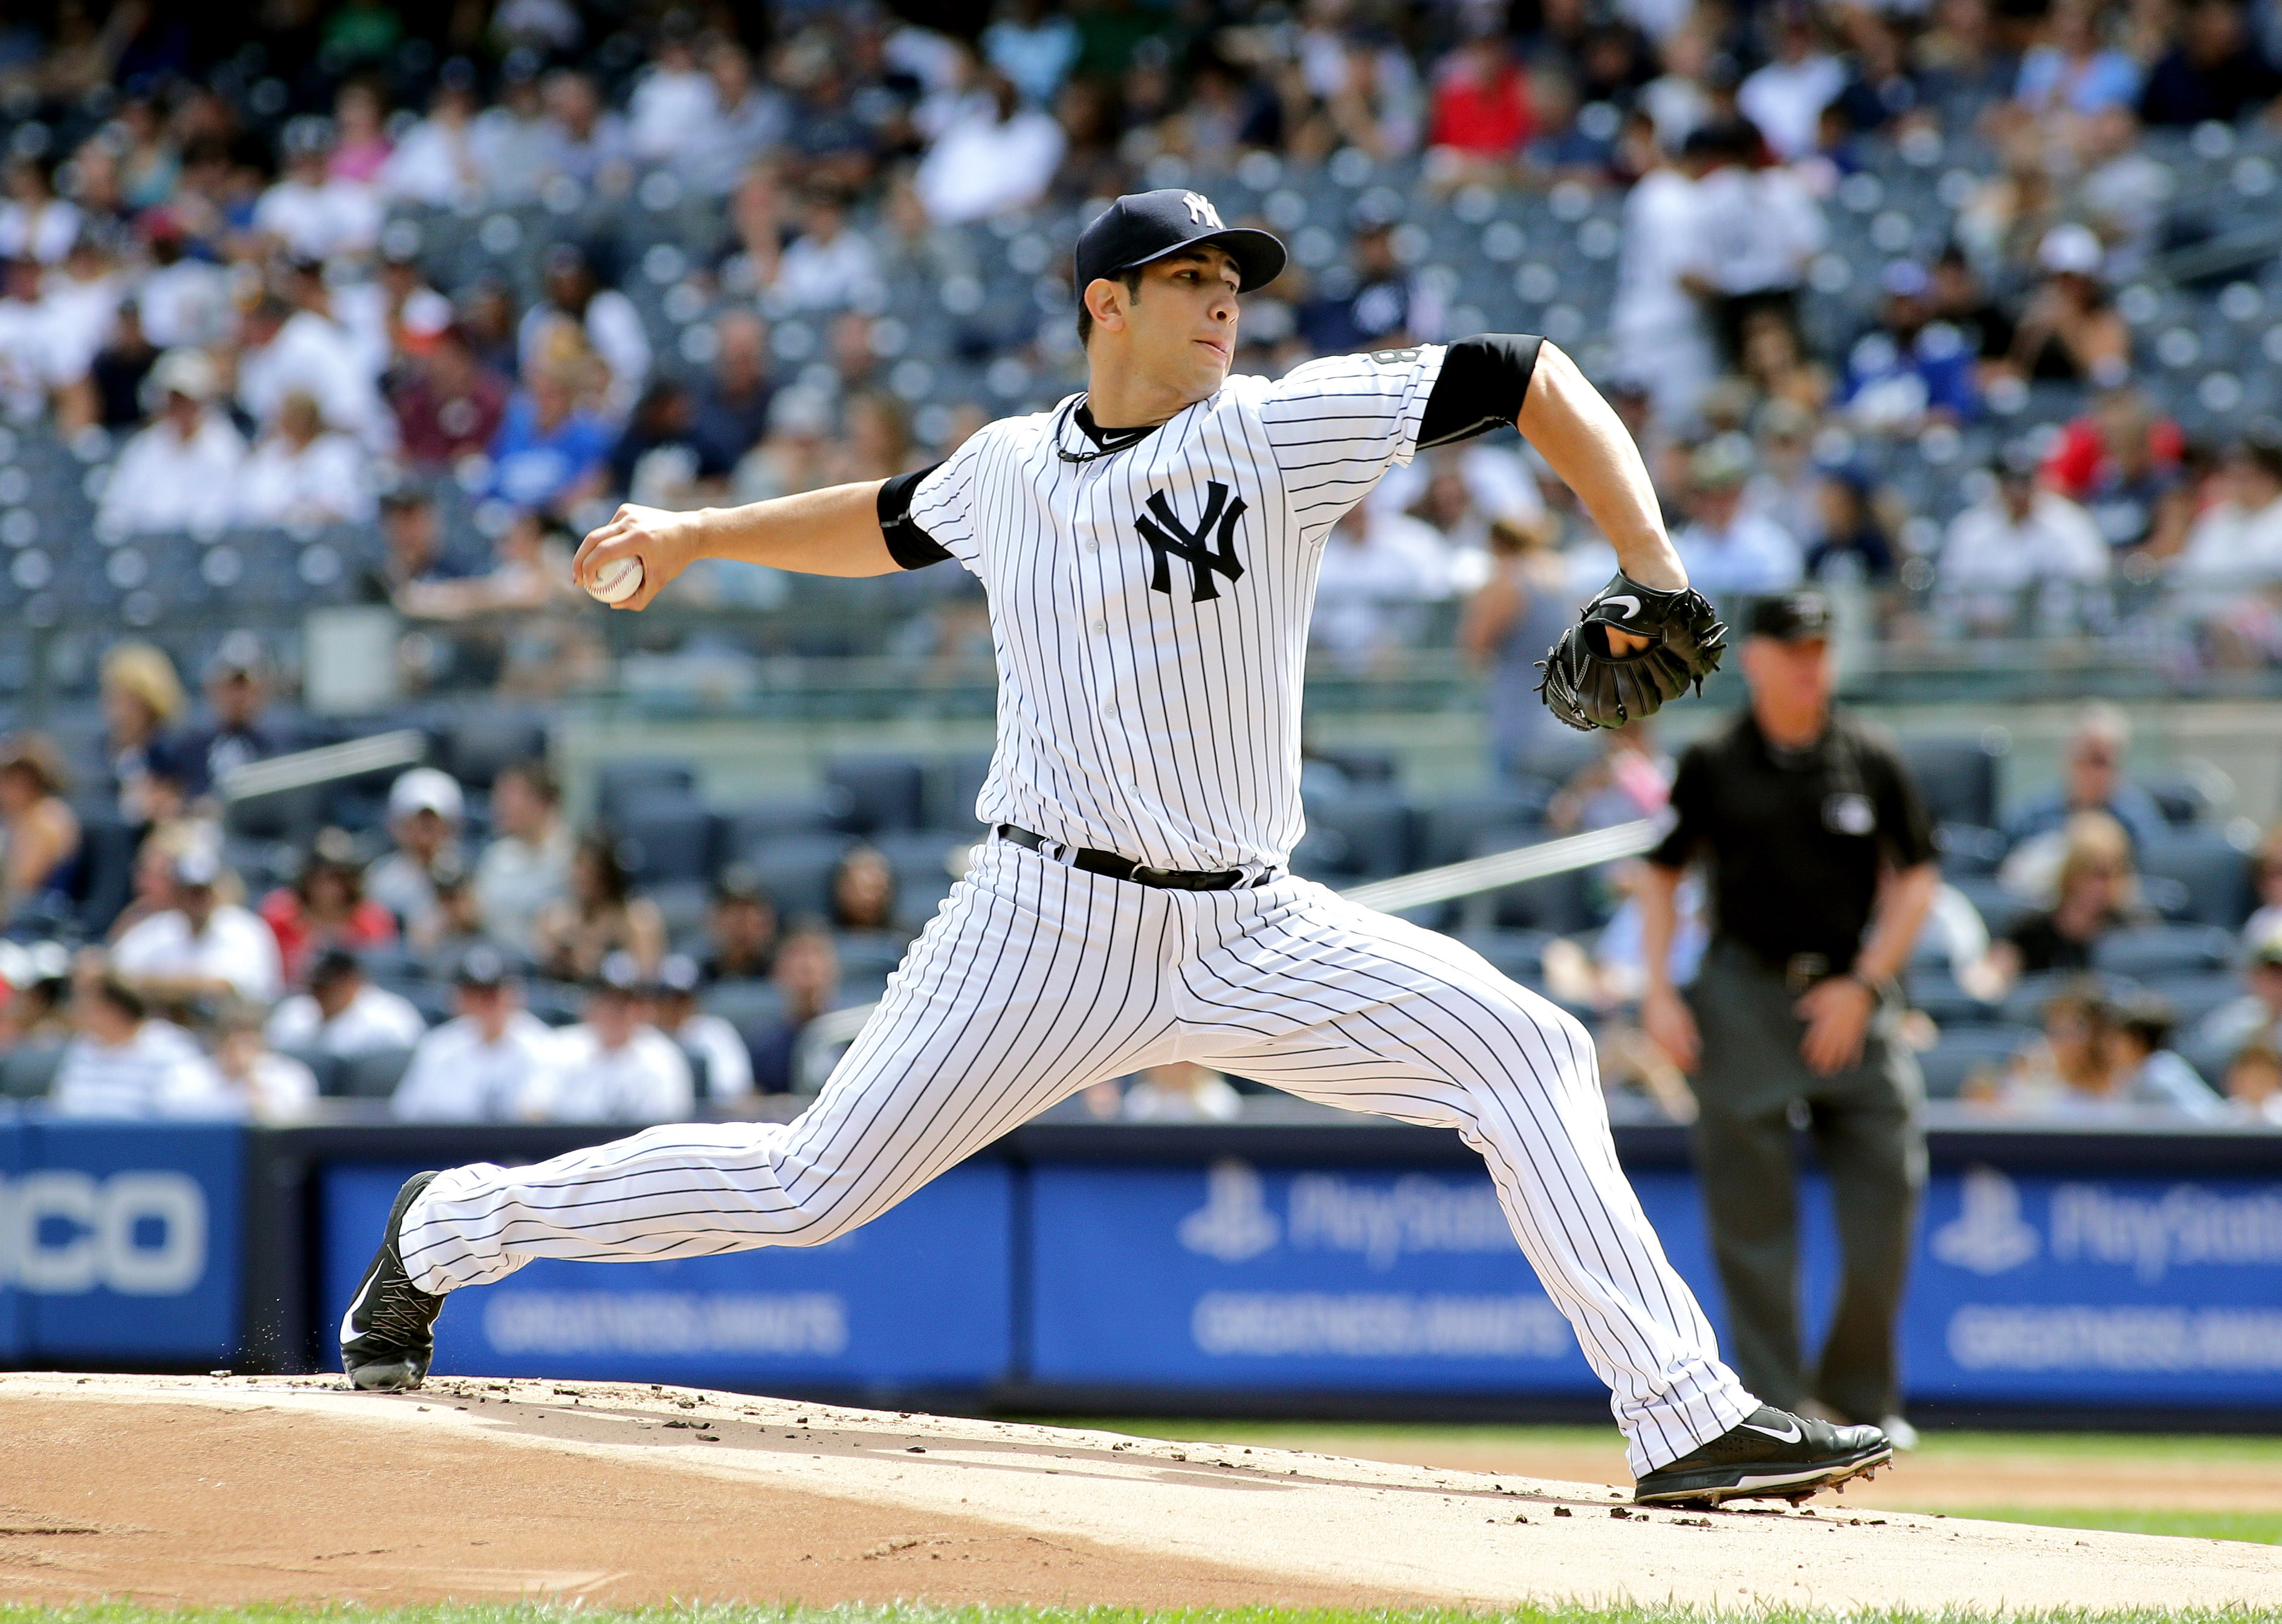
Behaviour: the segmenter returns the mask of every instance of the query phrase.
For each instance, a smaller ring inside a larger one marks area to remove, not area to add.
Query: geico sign
[[[175,1171],[128,1172],[101,1178],[77,1170],[46,1170],[0,1180],[0,1281],[36,1294],[71,1295],[105,1288],[127,1295],[178,1295],[192,1288],[205,1273],[208,1213],[204,1193],[196,1180]]]

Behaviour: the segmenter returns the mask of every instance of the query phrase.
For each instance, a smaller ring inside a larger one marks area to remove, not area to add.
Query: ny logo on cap
[[[1200,602],[1219,598],[1215,572],[1232,583],[1242,577],[1245,568],[1237,557],[1234,543],[1236,527],[1247,505],[1240,496],[1231,499],[1229,488],[1217,481],[1207,483],[1206,507],[1193,529],[1184,523],[1173,513],[1164,491],[1153,493],[1145,502],[1153,518],[1138,518],[1136,528],[1153,555],[1150,589],[1171,596],[1170,561],[1176,555],[1190,564],[1192,601]]]
[[[1184,192],[1183,199],[1191,215],[1192,222],[1206,225],[1215,230],[1224,229],[1223,223],[1213,204],[1202,195],[1193,191]]]

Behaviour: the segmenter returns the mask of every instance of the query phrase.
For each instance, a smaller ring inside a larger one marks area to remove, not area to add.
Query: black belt
[[[1190,870],[1149,867],[1114,853],[1091,848],[1070,848],[1027,830],[1004,824],[994,826],[997,838],[1042,854],[1050,844],[1065,851],[1072,866],[1090,873],[1158,888],[1193,891],[1222,891],[1250,885],[1253,878],[1245,870]]]

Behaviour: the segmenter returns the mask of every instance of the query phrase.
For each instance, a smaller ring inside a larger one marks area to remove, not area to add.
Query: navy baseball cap
[[[1752,605],[1749,623],[1749,635],[1769,638],[1784,642],[1828,638],[1833,619],[1828,600],[1819,590],[1806,588],[1779,595],[1760,598]]]
[[[1275,235],[1253,228],[1227,228],[1209,199],[1196,191],[1176,188],[1122,196],[1082,230],[1074,251],[1075,286],[1080,297],[1093,280],[1108,278],[1193,245],[1208,244],[1222,248],[1235,260],[1240,275],[1239,292],[1249,292],[1273,282],[1285,267],[1287,250]]]

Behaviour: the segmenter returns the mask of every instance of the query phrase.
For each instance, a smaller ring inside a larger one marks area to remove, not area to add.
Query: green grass
[[[1853,1624],[2270,1624],[2282,1618],[2282,1612],[2266,1608],[2006,1611],[1871,1609],[1844,1613],[1773,1605],[1736,1608],[1647,1605],[1614,1607],[1525,1606],[1489,1612],[1432,1610],[1408,1612],[1266,1608],[1207,1609],[1151,1612],[1132,1609],[1005,1606],[953,1608],[917,1604],[855,1605],[827,1609],[714,1605],[687,1608],[607,1609],[503,1603],[431,1605],[391,1608],[252,1606],[162,1609],[113,1603],[48,1609],[0,1604],[0,1624],[1826,1624],[1841,1618]]]

